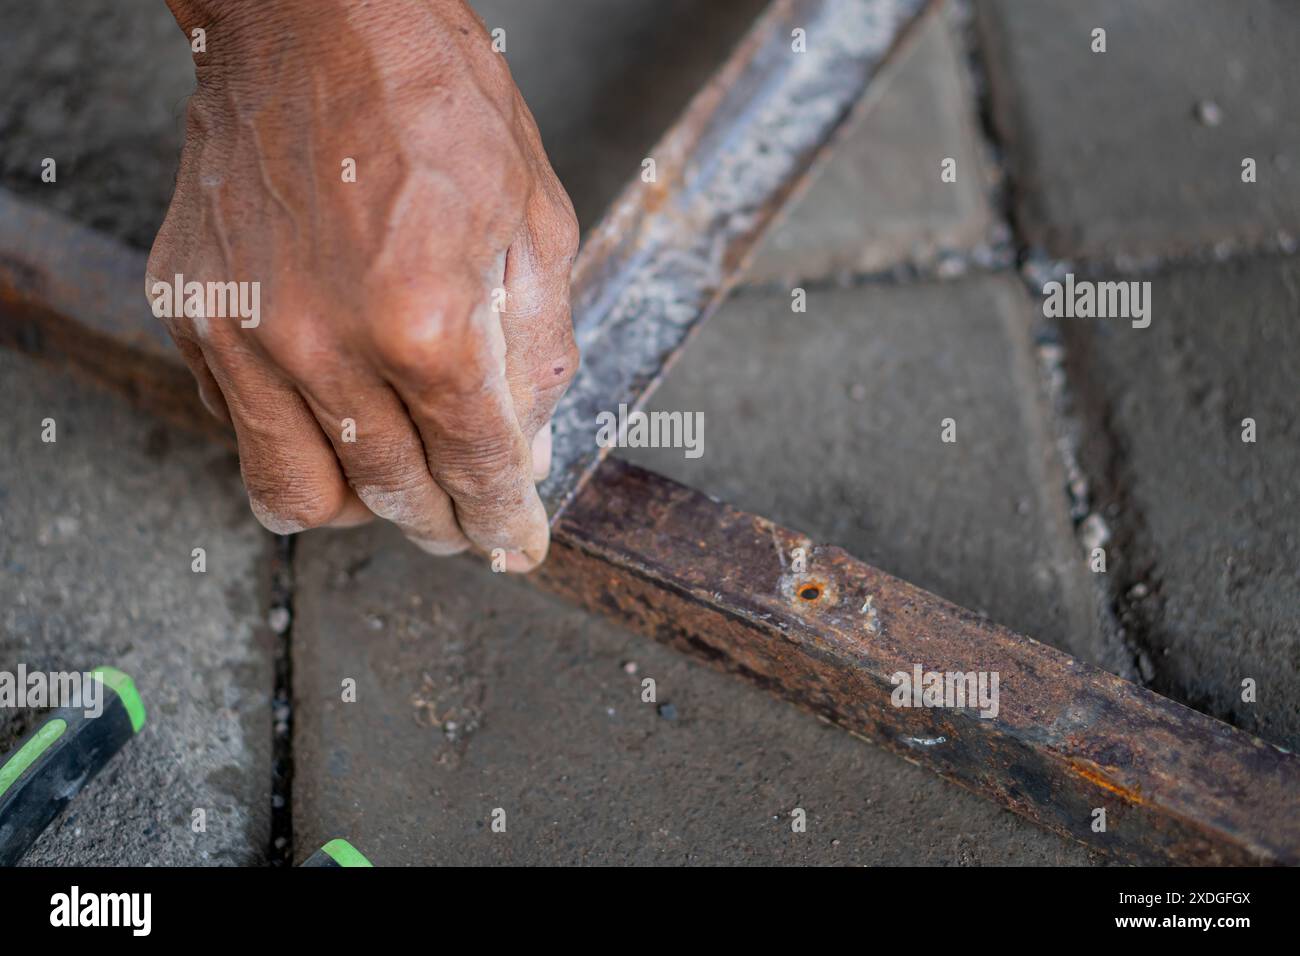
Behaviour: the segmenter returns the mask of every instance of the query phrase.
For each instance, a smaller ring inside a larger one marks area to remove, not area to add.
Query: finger
[[[231,416],[224,396],[204,357],[202,350],[196,341],[176,332],[170,323],[166,323],[166,327],[196,381],[200,398],[204,406],[213,416],[227,424],[232,424]]]
[[[379,357],[394,388],[405,405],[421,436],[430,473],[452,500],[457,521],[467,538],[482,551],[505,550],[507,570],[528,571],[544,558],[550,538],[546,514],[533,482],[530,449],[521,429],[505,378],[505,345],[500,324],[483,283],[463,282],[459,287],[476,291],[450,295],[455,305],[444,310],[438,334],[428,334],[430,305],[409,297],[392,315]],[[444,278],[442,296],[446,301],[453,284]]]
[[[551,422],[547,422],[535,435],[531,444],[532,462],[532,472],[535,480],[540,481],[546,478],[550,473],[553,445],[553,427]]]
[[[577,245],[577,226],[567,199],[561,192],[562,205],[543,191],[530,206],[534,209],[507,253],[504,281],[505,306],[499,314],[506,347],[506,378],[525,438],[531,441],[551,419],[555,407],[575,375],[579,361],[571,320],[570,297],[570,276]]]
[[[430,472],[421,438],[404,405],[388,383],[362,372],[337,371],[326,380],[314,373],[298,386],[325,435],[329,437],[346,479],[360,499],[372,513],[396,524],[419,547],[438,556],[464,552],[471,544],[458,525],[450,497],[435,481]]]
[[[202,343],[203,355],[226,400],[236,433],[242,474],[253,514],[270,532],[288,534],[323,526],[347,527],[366,521],[372,515],[346,483],[333,449],[300,393],[279,371],[254,354],[228,342],[218,351],[209,343]]]
[[[225,399],[205,360],[195,331],[181,320],[162,315],[160,320],[175,344],[196,381],[202,403],[214,417],[229,424],[231,420]],[[152,310],[154,306],[153,288],[155,283],[153,276],[146,274],[146,296]]]

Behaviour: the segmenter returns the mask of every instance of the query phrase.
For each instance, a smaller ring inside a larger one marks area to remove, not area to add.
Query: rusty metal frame
[[[557,476],[543,489],[554,516],[553,554],[533,578],[538,585],[771,691],[864,739],[880,744],[1040,824],[1126,861],[1219,864],[1300,863],[1300,760],[1276,747],[995,624],[825,546],[638,468],[602,458],[590,438],[594,410],[642,401],[693,328],[726,293],[756,239],[916,18],[935,6],[922,0],[777,0],[657,149],[659,183],[633,182],[585,245],[575,276],[575,321],[586,365],[557,425]],[[188,373],[143,304],[144,254],[0,192],[0,344],[74,366],[175,423],[223,435],[200,406]],[[927,671],[1000,674],[999,713],[893,706],[893,674]],[[809,39],[839,37],[806,62],[789,62],[791,26],[807,26]],[[1107,809],[1106,831],[1093,831],[1095,808]],[[796,547],[808,554],[805,571],[790,564]],[[855,29],[859,43],[838,42]]]

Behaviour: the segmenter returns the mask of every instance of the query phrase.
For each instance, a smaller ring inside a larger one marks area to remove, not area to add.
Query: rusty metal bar
[[[573,302],[575,333],[583,357],[580,372],[556,411],[552,473],[539,489],[550,513],[555,517],[590,474],[605,452],[595,444],[596,415],[623,402],[635,409],[646,399],[691,332],[727,294],[754,244],[800,184],[813,163],[879,72],[897,53],[922,15],[939,7],[933,0],[775,0],[718,72],[649,155],[655,165],[653,183],[635,177],[585,242],[574,273]],[[802,29],[802,46],[793,35]]]
[[[184,366],[161,323],[152,317],[144,296],[145,254],[52,212],[23,201],[0,189],[0,345],[73,367],[173,423],[215,435],[227,434],[200,402],[192,376]]]
[[[612,459],[603,464],[557,522],[552,554],[535,576],[541,586],[770,691],[865,739],[875,742],[1042,825],[1130,862],[1172,862],[1207,865],[1300,863],[1300,759],[1272,745],[997,625],[830,548],[648,472]],[[894,706],[892,675],[919,667],[924,671],[998,674],[997,716],[983,718],[974,704],[963,709]],[[806,549],[806,569],[793,571],[794,548]],[[1098,808],[1105,810],[1105,832],[1093,832]]]

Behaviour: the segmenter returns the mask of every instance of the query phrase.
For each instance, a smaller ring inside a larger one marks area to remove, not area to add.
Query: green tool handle
[[[15,866],[52,820],[59,815],[67,804],[145,724],[144,707],[130,677],[114,668],[101,667],[92,672],[102,683],[102,711],[95,717],[87,716],[83,708],[65,707],[46,715],[33,731],[0,763],[0,866]]]

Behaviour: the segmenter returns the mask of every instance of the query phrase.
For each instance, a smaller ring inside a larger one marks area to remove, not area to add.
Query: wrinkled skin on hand
[[[260,282],[260,323],[246,329],[237,317],[187,316],[163,318],[194,374],[207,407],[233,424],[252,510],[267,528],[280,533],[386,518],[430,553],[504,549],[508,571],[526,571],[542,560],[548,545],[547,518],[534,484],[550,465],[550,416],[578,366],[568,304],[569,276],[579,237],[572,206],[546,158],[535,123],[482,24],[460,0],[260,0],[168,0],[188,38],[195,26],[206,30],[206,52],[195,54],[198,87],[188,106],[186,139],[174,196],[149,258],[146,291],[181,274],[187,282]],[[347,159],[355,161],[355,182],[344,181]],[[355,421],[355,441],[345,441],[347,419]]]

